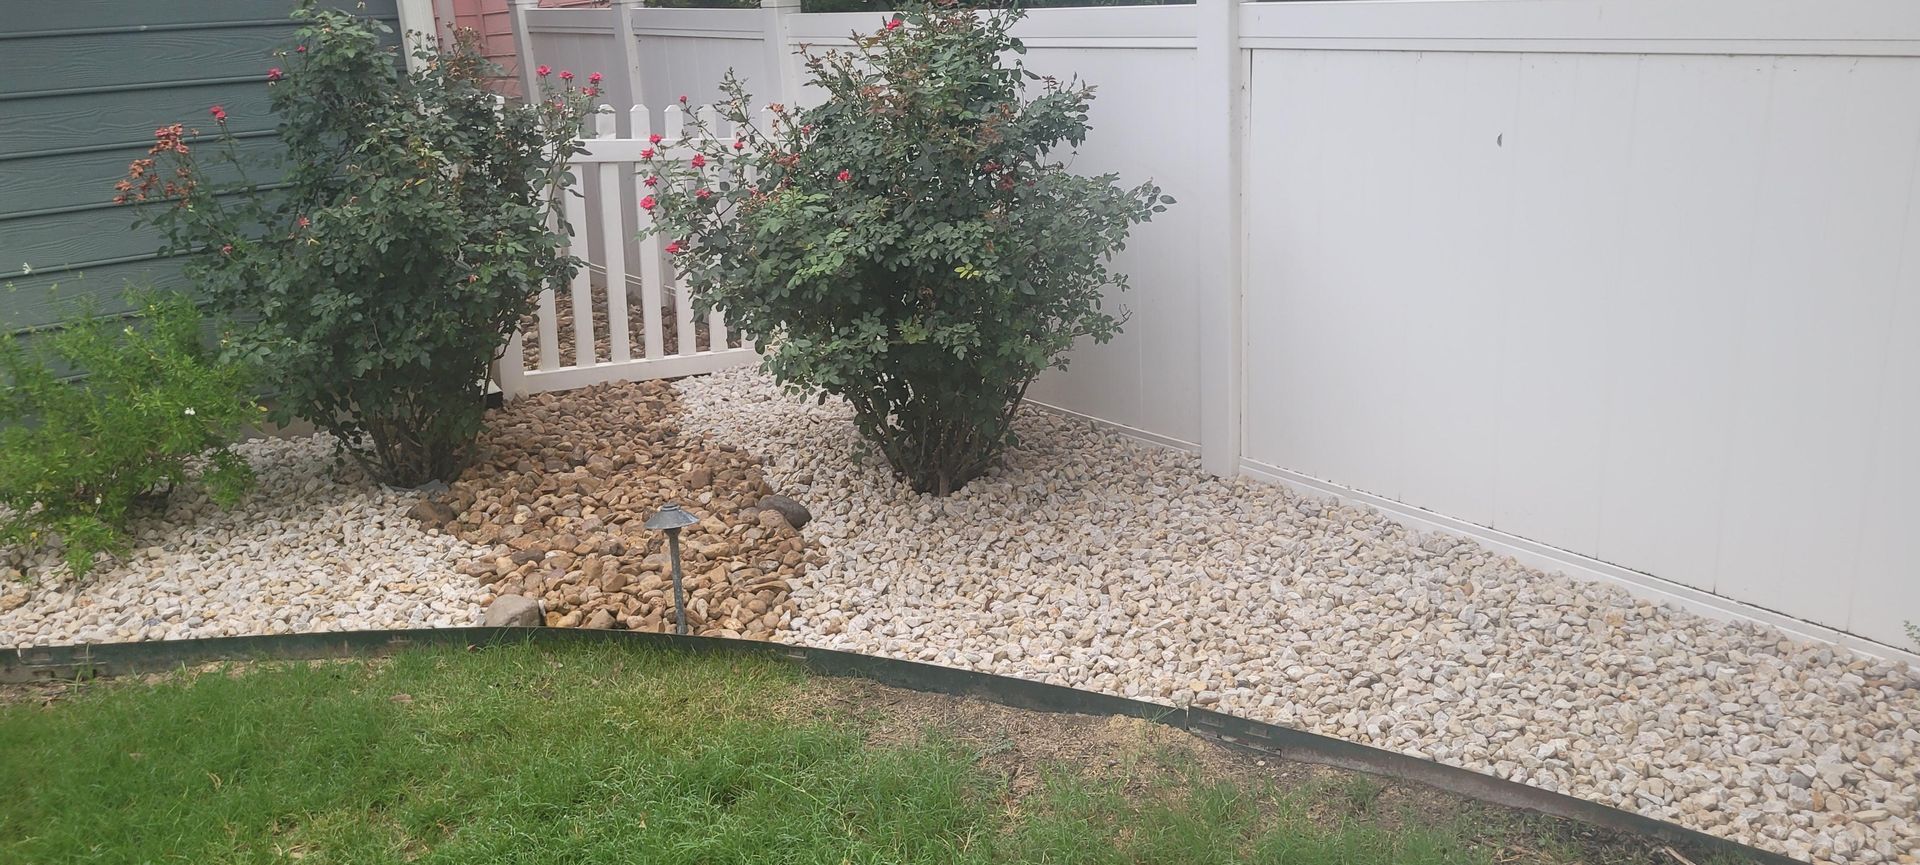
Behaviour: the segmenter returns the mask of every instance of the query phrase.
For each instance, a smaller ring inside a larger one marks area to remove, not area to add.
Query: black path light
[[[672,580],[676,617],[676,634],[684,636],[687,632],[680,548],[678,538],[682,529],[698,522],[698,518],[682,509],[677,503],[669,503],[644,523],[644,527],[651,530],[664,530],[667,534],[669,544]]]

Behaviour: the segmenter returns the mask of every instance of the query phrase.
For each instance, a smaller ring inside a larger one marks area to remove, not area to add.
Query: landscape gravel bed
[[[1903,664],[1866,660],[1749,624],[1713,620],[1631,597],[1621,587],[1534,571],[1458,537],[1416,533],[1376,512],[1251,481],[1206,477],[1192,455],[1146,445],[1048,412],[1026,411],[1019,421],[1020,444],[998,469],[944,500],[915,494],[892,479],[881,455],[861,445],[842,402],[811,403],[788,396],[759,372],[743,370],[680,381],[683,429],[762,456],[768,481],[801,501],[815,516],[803,534],[823,557],[792,589],[798,608],[781,639],[1013,675],[1173,704],[1191,703],[1425,757],[1654,816],[1800,858],[1834,862],[1916,862],[1920,846],[1920,678]]]
[[[124,560],[101,564],[84,581],[71,580],[45,552],[28,561],[12,550],[0,564],[0,647],[298,632],[474,625],[480,622],[479,594],[470,578],[455,574],[454,565],[485,551],[456,538],[425,530],[406,514],[419,496],[375,485],[349,464],[336,468],[332,438],[317,434],[305,437],[256,439],[235,447],[259,473],[256,486],[237,506],[218,509],[201,494],[184,491],[172,497],[165,512],[136,524],[134,549]]]
[[[473,625],[497,598],[508,595],[530,625],[671,631],[674,625],[665,538],[642,524],[666,502],[680,502],[698,521],[682,532],[689,631],[701,635],[770,639],[785,627],[794,609],[788,582],[807,569],[803,541],[750,455],[678,431],[675,391],[663,381],[603,385],[517,400],[489,413],[476,460],[455,484],[422,491],[393,490],[371,483],[351,464],[337,464],[327,435],[248,441],[237,447],[259,474],[256,488],[235,508],[223,510],[187,490],[173,497],[166,511],[136,525],[137,544],[124,560],[107,560],[83,581],[70,579],[50,551],[27,560],[15,549],[0,559],[0,647],[297,632]]]
[[[645,528],[644,522],[669,501],[679,504],[698,521],[681,531],[689,632],[719,637],[772,638],[793,615],[788,582],[805,571],[803,538],[787,518],[760,505],[778,501],[750,455],[680,434],[674,389],[658,381],[601,385],[560,393],[535,394],[489,413],[479,458],[445,494],[431,497],[414,512],[423,519],[487,549],[459,569],[483,587],[485,603],[500,597],[538,601],[545,625],[670,632],[674,624],[669,561],[662,532]]]

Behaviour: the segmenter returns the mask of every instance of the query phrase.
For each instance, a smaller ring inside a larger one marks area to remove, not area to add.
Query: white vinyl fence
[[[639,189],[645,175],[640,150],[655,146],[661,159],[690,159],[694,152],[672,145],[681,139],[685,116],[677,104],[663,111],[663,145],[651,145],[652,119],[646,106],[633,106],[628,113],[632,137],[618,137],[614,114],[607,110],[595,116],[597,136],[583,142],[588,150],[572,158],[577,184],[565,193],[563,206],[576,240],[569,252],[587,261],[568,286],[566,328],[554,288],[542,290],[534,318],[531,349],[525,332],[514,333],[497,368],[497,381],[504,396],[577,388],[604,382],[678,377],[755,363],[758,357],[751,343],[732,336],[719,310],[697,318],[690,295],[675,273],[664,236],[637,237],[652,224],[648,213],[622,201]],[[709,106],[701,114],[709,134],[724,128]]]
[[[1906,0],[1347,0],[1266,3],[1202,0],[1192,6],[1036,10],[1019,26],[1031,68],[1098,84],[1093,137],[1071,158],[1075,170],[1157,181],[1181,203],[1138,233],[1121,259],[1135,290],[1114,300],[1133,313],[1122,338],[1076,351],[1071,368],[1035,384],[1036,400],[1198,455],[1210,472],[1247,475],[1364,501],[1416,526],[1460,532],[1544,568],[1622,582],[1643,595],[1888,655],[1909,647],[1900,623],[1920,613],[1920,241],[1920,5]],[[606,11],[518,9],[525,54],[556,65],[580,46],[623,61],[629,92],[706,102],[723,68],[736,68],[767,101],[807,102],[791,52],[878,28],[881,14],[801,14],[786,0],[759,10],[650,10],[618,0]]]

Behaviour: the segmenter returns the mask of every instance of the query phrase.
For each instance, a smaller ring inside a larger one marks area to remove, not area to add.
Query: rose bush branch
[[[990,468],[1013,439],[1012,423],[1034,378],[1050,367],[1063,367],[1077,340],[1108,341],[1123,321],[1102,307],[1108,293],[1125,289],[1127,277],[1110,266],[1130,230],[1173,202],[1151,183],[1125,188],[1114,175],[1079,177],[1058,156],[1086,140],[1093,87],[1031,73],[1016,59],[1025,49],[1009,32],[1020,12],[980,12],[954,5],[933,5],[889,18],[875,34],[854,34],[852,49],[808,57],[810,81],[828,95],[820,105],[798,111],[770,105],[771,123],[756,123],[750,98],[732,75],[723,84],[729,132],[713,128],[696,114],[678,142],[655,141],[646,152],[646,208],[701,310],[723,309],[731,323],[762,346],[766,369],[793,391],[846,398],[861,430],[915,489],[944,496]]]

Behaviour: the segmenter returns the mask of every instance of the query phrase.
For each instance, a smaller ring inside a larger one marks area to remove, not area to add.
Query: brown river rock
[[[559,394],[536,394],[490,413],[479,460],[441,499],[456,513],[447,530],[491,551],[461,567],[497,595],[521,595],[543,601],[548,626],[671,631],[674,619],[665,535],[643,528],[644,521],[667,502],[677,502],[700,520],[681,534],[690,633],[769,640],[782,632],[794,614],[791,583],[805,572],[807,549],[800,533],[782,520],[761,520],[754,503],[773,492],[753,455],[680,432],[678,396],[664,381],[605,385]]]

